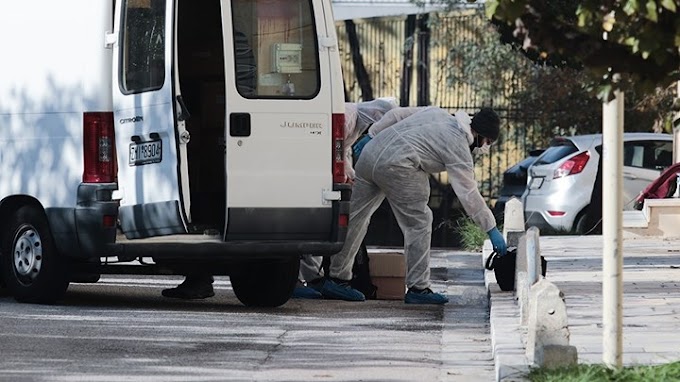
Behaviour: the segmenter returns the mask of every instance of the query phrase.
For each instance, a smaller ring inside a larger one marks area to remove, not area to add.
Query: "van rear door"
[[[226,199],[227,213],[226,240],[251,239],[329,240],[332,227],[333,178],[332,173],[332,85],[341,79],[332,79],[327,35],[322,2],[317,0],[222,0],[225,45],[225,72],[227,80],[226,86]]]
[[[189,215],[189,195],[186,147],[189,137],[184,128],[183,112],[173,76],[174,54],[174,0],[123,0],[116,3],[117,41],[114,46],[113,81],[113,95],[119,190],[122,196],[119,216],[121,229],[128,238],[138,238],[179,233],[185,233]]]

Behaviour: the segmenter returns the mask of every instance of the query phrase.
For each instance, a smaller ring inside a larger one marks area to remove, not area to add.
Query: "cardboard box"
[[[404,255],[401,253],[369,253],[369,271],[372,283],[377,287],[377,299],[382,300],[403,300],[405,292],[405,278],[406,268]]]

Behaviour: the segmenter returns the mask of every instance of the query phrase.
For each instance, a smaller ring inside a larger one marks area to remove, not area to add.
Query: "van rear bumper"
[[[107,254],[126,260],[130,260],[142,257],[152,257],[154,261],[163,260],[186,260],[221,261],[253,259],[272,259],[309,254],[321,256],[332,255],[339,252],[343,246],[343,242],[306,242],[290,241],[282,242],[244,241],[236,241],[224,242],[217,240],[192,240],[186,237],[194,235],[174,235],[170,237],[155,238],[164,240],[147,240],[124,241],[107,245]]]
[[[106,255],[106,245],[115,241],[116,233],[115,222],[117,218],[119,202],[112,200],[112,192],[117,189],[117,183],[109,183],[95,184],[83,183],[78,187],[77,196],[77,203],[75,208],[49,208],[45,210],[58,251],[65,256],[77,258],[92,258]],[[110,226],[105,226],[104,219],[106,215],[109,222],[114,223]]]

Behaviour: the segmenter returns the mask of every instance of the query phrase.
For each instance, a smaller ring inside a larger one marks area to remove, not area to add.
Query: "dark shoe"
[[[351,287],[349,281],[347,281],[336,279],[328,279],[323,282],[323,285],[321,291],[322,296],[327,299],[332,299],[348,301],[364,301],[365,297],[363,293]]]
[[[421,290],[414,288],[410,288],[406,294],[404,299],[405,303],[410,304],[444,304],[450,301],[448,298],[442,294],[438,293],[434,293],[431,289],[427,288]]]
[[[307,287],[311,288],[321,293],[325,280],[325,278],[317,278],[306,283]]]
[[[308,286],[303,285],[295,287],[295,288],[291,297],[299,299],[320,299],[323,297],[320,292]]]
[[[166,289],[162,290],[162,296],[170,298],[185,299],[203,299],[215,296],[212,284],[209,279],[193,280],[188,278],[182,283],[174,288]]]

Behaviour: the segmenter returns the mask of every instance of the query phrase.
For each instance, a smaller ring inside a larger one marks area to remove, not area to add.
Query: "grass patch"
[[[483,244],[487,237],[487,234],[472,221],[473,220],[466,216],[460,218],[456,221],[457,226],[454,230],[460,235],[462,248],[469,251],[481,251]]]
[[[680,360],[666,364],[649,366],[634,366],[617,369],[610,369],[603,365],[589,365],[583,364],[572,367],[555,369],[534,369],[529,373],[528,378],[531,382],[653,382],[680,381]]]

